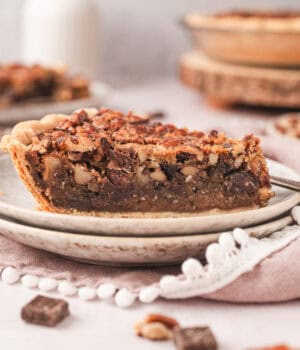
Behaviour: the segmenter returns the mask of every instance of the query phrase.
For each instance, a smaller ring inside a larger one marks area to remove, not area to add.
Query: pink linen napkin
[[[112,282],[119,288],[125,287],[133,291],[137,291],[146,286],[159,282],[160,278],[165,275],[180,273],[180,267],[168,267],[151,269],[115,268],[84,264],[72,261],[55,255],[22,245],[0,235],[0,268],[11,266],[16,268],[22,274],[31,274],[50,277],[60,280],[71,280],[77,287],[86,286],[95,287],[104,282]],[[286,247],[261,261],[251,272],[246,273],[238,278],[232,283],[215,292],[202,297],[209,299],[233,302],[276,302],[296,299],[300,297],[300,264],[294,263],[297,262],[300,254],[300,239],[297,239]]]
[[[268,302],[278,302],[296,299],[300,297],[300,265],[299,261],[300,245],[300,239],[297,239],[283,249],[266,258],[259,264],[252,271],[241,276],[232,283],[219,290],[203,297],[214,300],[236,302],[255,302],[259,303]]]

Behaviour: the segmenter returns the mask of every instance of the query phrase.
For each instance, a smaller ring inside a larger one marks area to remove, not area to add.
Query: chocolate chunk
[[[253,175],[249,172],[243,171],[245,172],[235,172],[227,176],[224,182],[224,187],[226,194],[232,195],[233,194],[242,191],[248,194],[248,195],[252,195],[256,193],[258,186],[259,185],[255,183],[255,179]]]
[[[106,169],[106,174],[111,183],[116,186],[121,186],[121,187],[129,184],[130,179],[128,173],[127,173],[124,171],[120,170]]]
[[[21,318],[25,321],[29,323],[51,327],[55,326],[69,315],[69,310],[67,301],[60,299],[51,298],[39,295],[21,309]]]
[[[193,327],[191,328],[176,328],[174,332],[174,342],[178,350],[217,350],[217,343],[215,338],[209,327]]]
[[[179,171],[179,167],[176,165],[168,163],[164,161],[160,163],[160,167],[163,172],[164,172],[166,176],[169,181],[173,179],[178,171]]]
[[[213,137],[218,137],[218,131],[216,130],[211,130],[210,132],[210,136]]]
[[[124,171],[129,172],[133,171],[134,167],[135,164],[136,166],[137,161],[137,157],[135,153],[130,151],[121,153],[121,152],[114,150],[109,150],[108,153],[108,157],[110,161],[112,162],[108,164],[112,164],[114,165],[110,167],[113,169],[120,170],[120,169]]]
[[[194,154],[186,152],[180,152],[176,154],[176,158],[177,162],[179,162],[184,163],[185,161],[192,160],[196,160],[197,157],[196,154]]]

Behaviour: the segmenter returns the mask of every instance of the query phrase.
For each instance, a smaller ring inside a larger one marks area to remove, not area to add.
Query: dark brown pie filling
[[[122,170],[105,169],[105,178],[99,183],[97,179],[99,170],[88,163],[75,163],[63,158],[58,158],[60,165],[48,176],[47,181],[43,180],[43,174],[45,170],[42,157],[38,159],[32,155],[28,155],[27,158],[36,182],[43,190],[54,206],[81,211],[96,211],[100,210],[116,212],[123,211],[176,211],[189,212],[206,210],[214,208],[226,209],[260,204],[260,199],[258,194],[259,182],[250,172],[242,168],[238,170],[228,168],[221,164],[196,173],[190,180],[181,173],[182,164],[170,168],[165,164],[160,164],[160,169],[168,181],[158,181],[151,178],[149,174],[154,174],[155,170],[151,168],[144,170],[143,176],[150,179],[145,184],[137,182],[137,174],[133,168],[132,174]],[[96,177],[86,177],[87,184],[82,183],[75,174],[77,168],[88,169]]]

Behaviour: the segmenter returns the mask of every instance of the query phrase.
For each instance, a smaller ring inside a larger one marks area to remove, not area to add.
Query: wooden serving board
[[[260,106],[294,108],[300,107],[300,70],[294,69],[258,67],[254,66],[238,65],[214,60],[196,51],[191,51],[182,56],[179,63],[181,80],[188,86],[198,89],[209,100],[214,100],[233,105],[240,104]]]

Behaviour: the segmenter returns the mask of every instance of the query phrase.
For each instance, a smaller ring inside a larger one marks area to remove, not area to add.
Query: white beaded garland
[[[97,294],[100,299],[108,299],[112,297],[115,293],[117,288],[116,287],[114,284],[110,283],[104,283],[100,285],[97,290]]]
[[[229,233],[222,233],[219,238],[219,244],[222,248],[226,256],[230,256],[234,254],[237,250],[233,236]]]
[[[297,206],[293,208],[291,212],[294,219],[297,223],[299,226],[300,224],[300,206]]]
[[[249,240],[249,236],[246,231],[240,228],[235,228],[233,231],[233,235],[235,240],[242,246],[246,246],[248,244]]]
[[[8,267],[4,268],[1,274],[2,281],[6,284],[13,284],[19,281],[20,277],[20,275],[18,271],[15,268],[11,267]]]
[[[39,280],[38,287],[41,290],[46,292],[51,291],[52,291],[57,288],[58,284],[57,280],[54,280],[56,279],[45,277],[47,278],[42,278]]]
[[[83,300],[88,301],[95,299],[96,295],[96,290],[94,288],[88,287],[82,287],[80,288],[79,288],[78,292],[79,298]]]
[[[22,276],[21,281],[22,285],[26,287],[27,288],[32,289],[37,287],[39,282],[39,278],[37,276],[29,274]]]
[[[118,306],[122,308],[126,308],[132,305],[134,302],[136,298],[136,296],[126,288],[122,288],[116,293],[115,298],[115,302],[117,305]]]
[[[212,243],[207,247],[206,254],[206,258],[209,265],[213,266],[217,266],[222,264],[224,260],[224,253],[221,247],[218,243]]]
[[[166,290],[170,290],[176,287],[177,283],[177,278],[175,276],[171,275],[167,275],[162,277],[159,284],[161,289]]]
[[[199,277],[203,272],[203,267],[199,260],[192,258],[187,258],[183,263],[181,268],[184,275],[188,278],[194,279],[195,278]]]
[[[158,298],[160,294],[160,290],[158,288],[151,286],[150,287],[146,287],[141,290],[139,294],[139,300],[144,303],[151,303]]]
[[[62,295],[67,296],[71,296],[76,294],[77,292],[77,288],[71,282],[67,281],[61,281],[58,286],[58,290]]]

